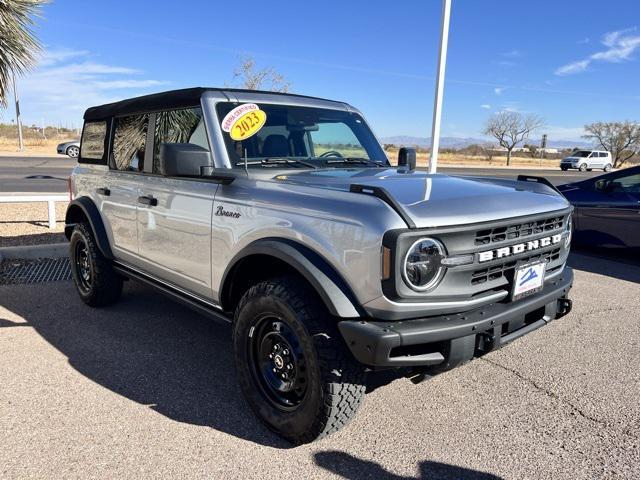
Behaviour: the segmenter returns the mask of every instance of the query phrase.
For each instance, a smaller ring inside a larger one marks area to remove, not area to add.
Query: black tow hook
[[[572,300],[563,297],[558,299],[557,306],[556,319],[564,316],[571,312],[572,308]]]

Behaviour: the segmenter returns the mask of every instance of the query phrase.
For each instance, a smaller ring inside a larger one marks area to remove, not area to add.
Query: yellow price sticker
[[[243,104],[230,111],[224,118],[222,122],[222,127],[223,131],[228,132],[233,140],[239,141],[244,140],[256,134],[264,125],[266,121],[266,113],[260,109],[256,104]]]

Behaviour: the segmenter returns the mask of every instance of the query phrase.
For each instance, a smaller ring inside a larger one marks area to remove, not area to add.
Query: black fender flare
[[[80,222],[83,217],[86,218],[91,228],[98,247],[101,253],[108,259],[113,259],[113,254],[108,239],[101,215],[96,205],[90,197],[84,196],[75,199],[68,205],[65,217],[65,237],[69,240],[74,227]]]
[[[252,255],[265,255],[274,257],[286,263],[304,277],[316,291],[325,305],[333,316],[344,318],[356,318],[361,317],[363,313],[351,290],[339,274],[317,253],[307,247],[291,240],[274,238],[266,238],[251,243],[234,256],[228,265],[223,275],[221,283],[221,299],[224,298],[225,289],[230,288],[228,275],[241,260]]]

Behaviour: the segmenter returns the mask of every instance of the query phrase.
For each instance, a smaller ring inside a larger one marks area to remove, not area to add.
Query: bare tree
[[[12,74],[21,74],[35,64],[36,54],[40,51],[40,46],[31,29],[34,24],[34,19],[38,14],[41,6],[48,2],[45,0],[0,0],[0,107],[6,106],[8,88]]]
[[[251,57],[246,57],[241,60],[240,65],[234,70],[233,85],[243,88],[253,90],[267,90],[284,93],[289,92],[291,84],[287,81],[283,75],[279,73],[272,67],[267,67],[257,70],[255,59]]]
[[[491,116],[487,121],[483,133],[496,139],[501,147],[507,149],[507,165],[510,165],[513,149],[519,144],[527,140],[532,132],[542,127],[544,124],[543,120],[538,116],[533,114],[523,115],[519,112],[503,111]]]
[[[614,162],[613,167],[617,167],[621,166],[628,160],[640,151],[640,124],[628,121],[622,122],[598,122],[586,125],[584,128],[587,133],[584,138],[594,141],[601,147],[611,153]]]

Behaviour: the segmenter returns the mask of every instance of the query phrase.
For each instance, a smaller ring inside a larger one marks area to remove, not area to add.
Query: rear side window
[[[599,155],[599,157],[604,157],[604,158],[608,157],[608,154],[605,152],[600,152]]]
[[[82,134],[80,159],[92,160],[95,161],[104,159],[105,146],[105,141],[107,129],[107,125],[106,121],[101,121],[99,122],[89,122],[85,123]]]
[[[140,115],[135,115],[119,117],[114,120],[115,126],[112,151],[113,167],[120,171],[143,172],[149,114],[144,114]]]
[[[153,173],[159,173],[159,157],[160,145],[164,143],[188,143],[196,145],[209,150],[208,142],[201,107],[191,108],[159,112],[156,115],[154,142]]]

